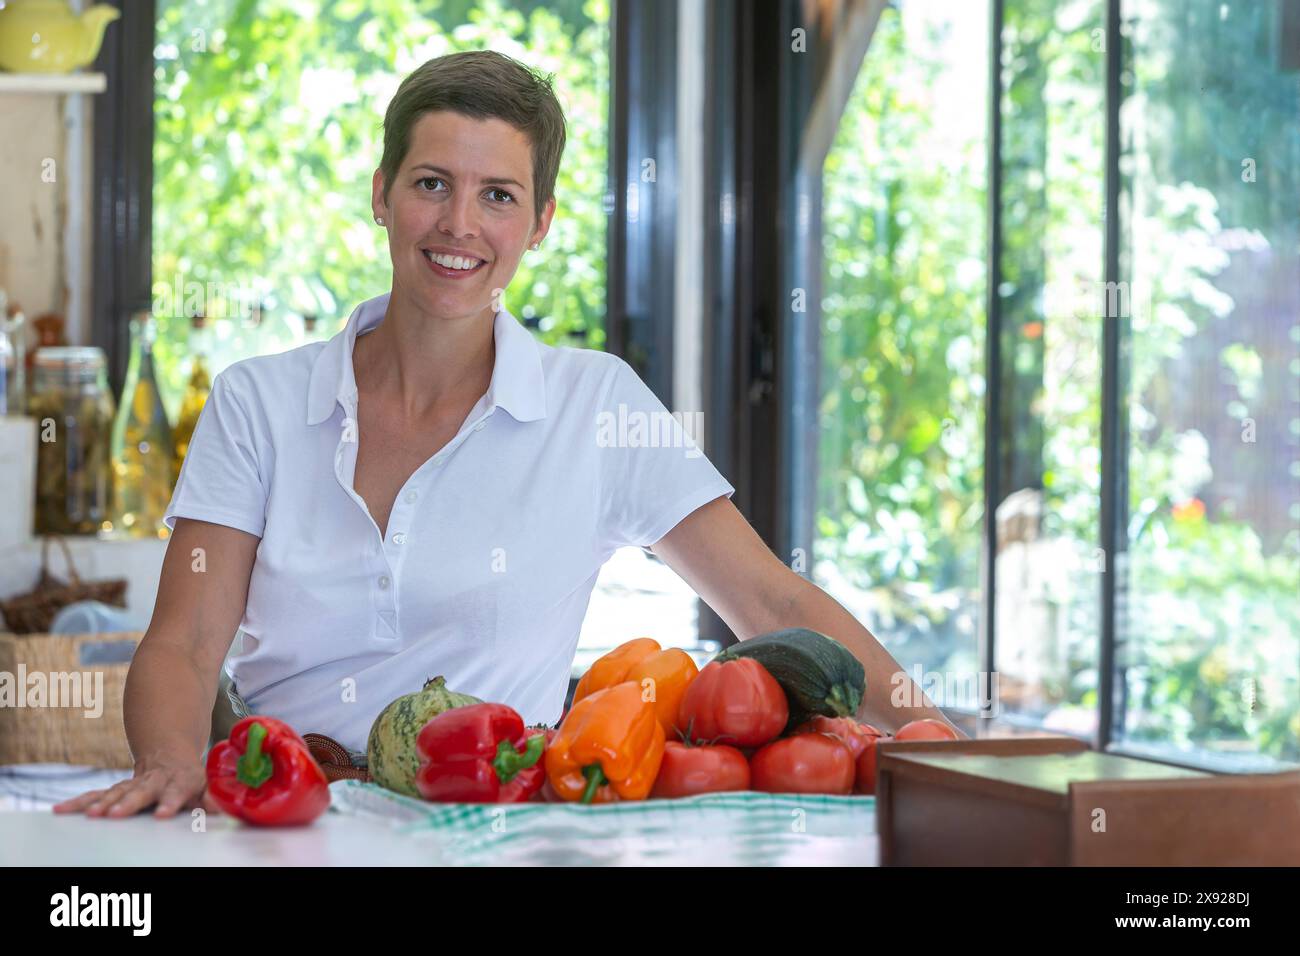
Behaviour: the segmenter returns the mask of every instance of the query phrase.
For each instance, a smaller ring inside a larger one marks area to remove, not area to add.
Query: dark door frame
[[[666,405],[671,406],[673,383],[673,336],[677,179],[676,36],[677,24],[676,3],[642,3],[635,0],[615,0],[611,9],[609,189],[607,193],[608,233],[606,338],[608,350],[623,357]]]
[[[152,301],[152,231],[154,60],[156,0],[108,0],[123,11],[121,18],[108,29],[94,68],[106,75],[107,92],[94,97],[93,164],[93,293],[91,305],[91,341],[106,351],[111,388],[119,395],[124,382],[130,346],[128,316],[137,310],[150,308]]]

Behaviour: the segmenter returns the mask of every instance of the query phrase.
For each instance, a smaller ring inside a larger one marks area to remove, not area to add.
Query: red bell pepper
[[[454,708],[436,716],[423,727],[417,738],[417,751],[421,762],[415,780],[416,789],[425,800],[440,802],[491,803],[515,803],[527,801],[538,793],[546,778],[541,758],[546,746],[548,733],[528,730],[517,712],[504,704],[483,703]]]
[[[208,754],[206,769],[208,791],[222,811],[253,825],[266,826],[306,825],[325,812],[330,802],[328,779],[303,740],[289,725],[275,718],[254,715],[241,719],[232,729],[229,739],[213,746]]]

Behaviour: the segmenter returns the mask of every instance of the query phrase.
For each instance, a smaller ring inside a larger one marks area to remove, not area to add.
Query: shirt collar
[[[521,422],[538,420],[546,416],[544,378],[539,347],[532,334],[503,306],[494,316],[495,362],[487,397],[487,409],[500,406]],[[385,316],[390,292],[358,304],[343,329],[329,340],[317,356],[312,369],[308,391],[307,424],[316,425],[329,419],[340,402],[347,408],[354,405],[357,394],[352,361],[353,349],[358,335],[377,326]]]

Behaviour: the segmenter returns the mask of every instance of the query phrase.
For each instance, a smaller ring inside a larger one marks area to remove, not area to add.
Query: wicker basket
[[[15,634],[48,633],[54,618],[63,607],[79,601],[92,600],[125,608],[126,579],[83,582],[77,572],[70,552],[63,538],[55,534],[44,537],[42,545],[41,570],[37,584],[32,591],[0,602],[0,611],[3,615],[8,630]],[[63,550],[70,582],[64,582],[49,572],[48,561],[50,540],[56,541]]]
[[[30,763],[59,763],[106,768],[131,768],[133,764],[124,729],[122,705],[124,685],[131,658],[142,636],[141,631],[103,634],[59,635],[44,634],[19,636],[0,633],[0,681],[8,685],[0,687],[0,765]],[[44,693],[38,698],[33,687],[44,684]],[[80,694],[67,693],[80,686]]]

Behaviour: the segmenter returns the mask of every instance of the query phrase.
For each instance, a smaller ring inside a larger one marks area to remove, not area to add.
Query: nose
[[[442,204],[438,227],[441,232],[453,238],[474,237],[477,233],[478,212],[475,198],[471,192],[461,190],[454,193]]]

